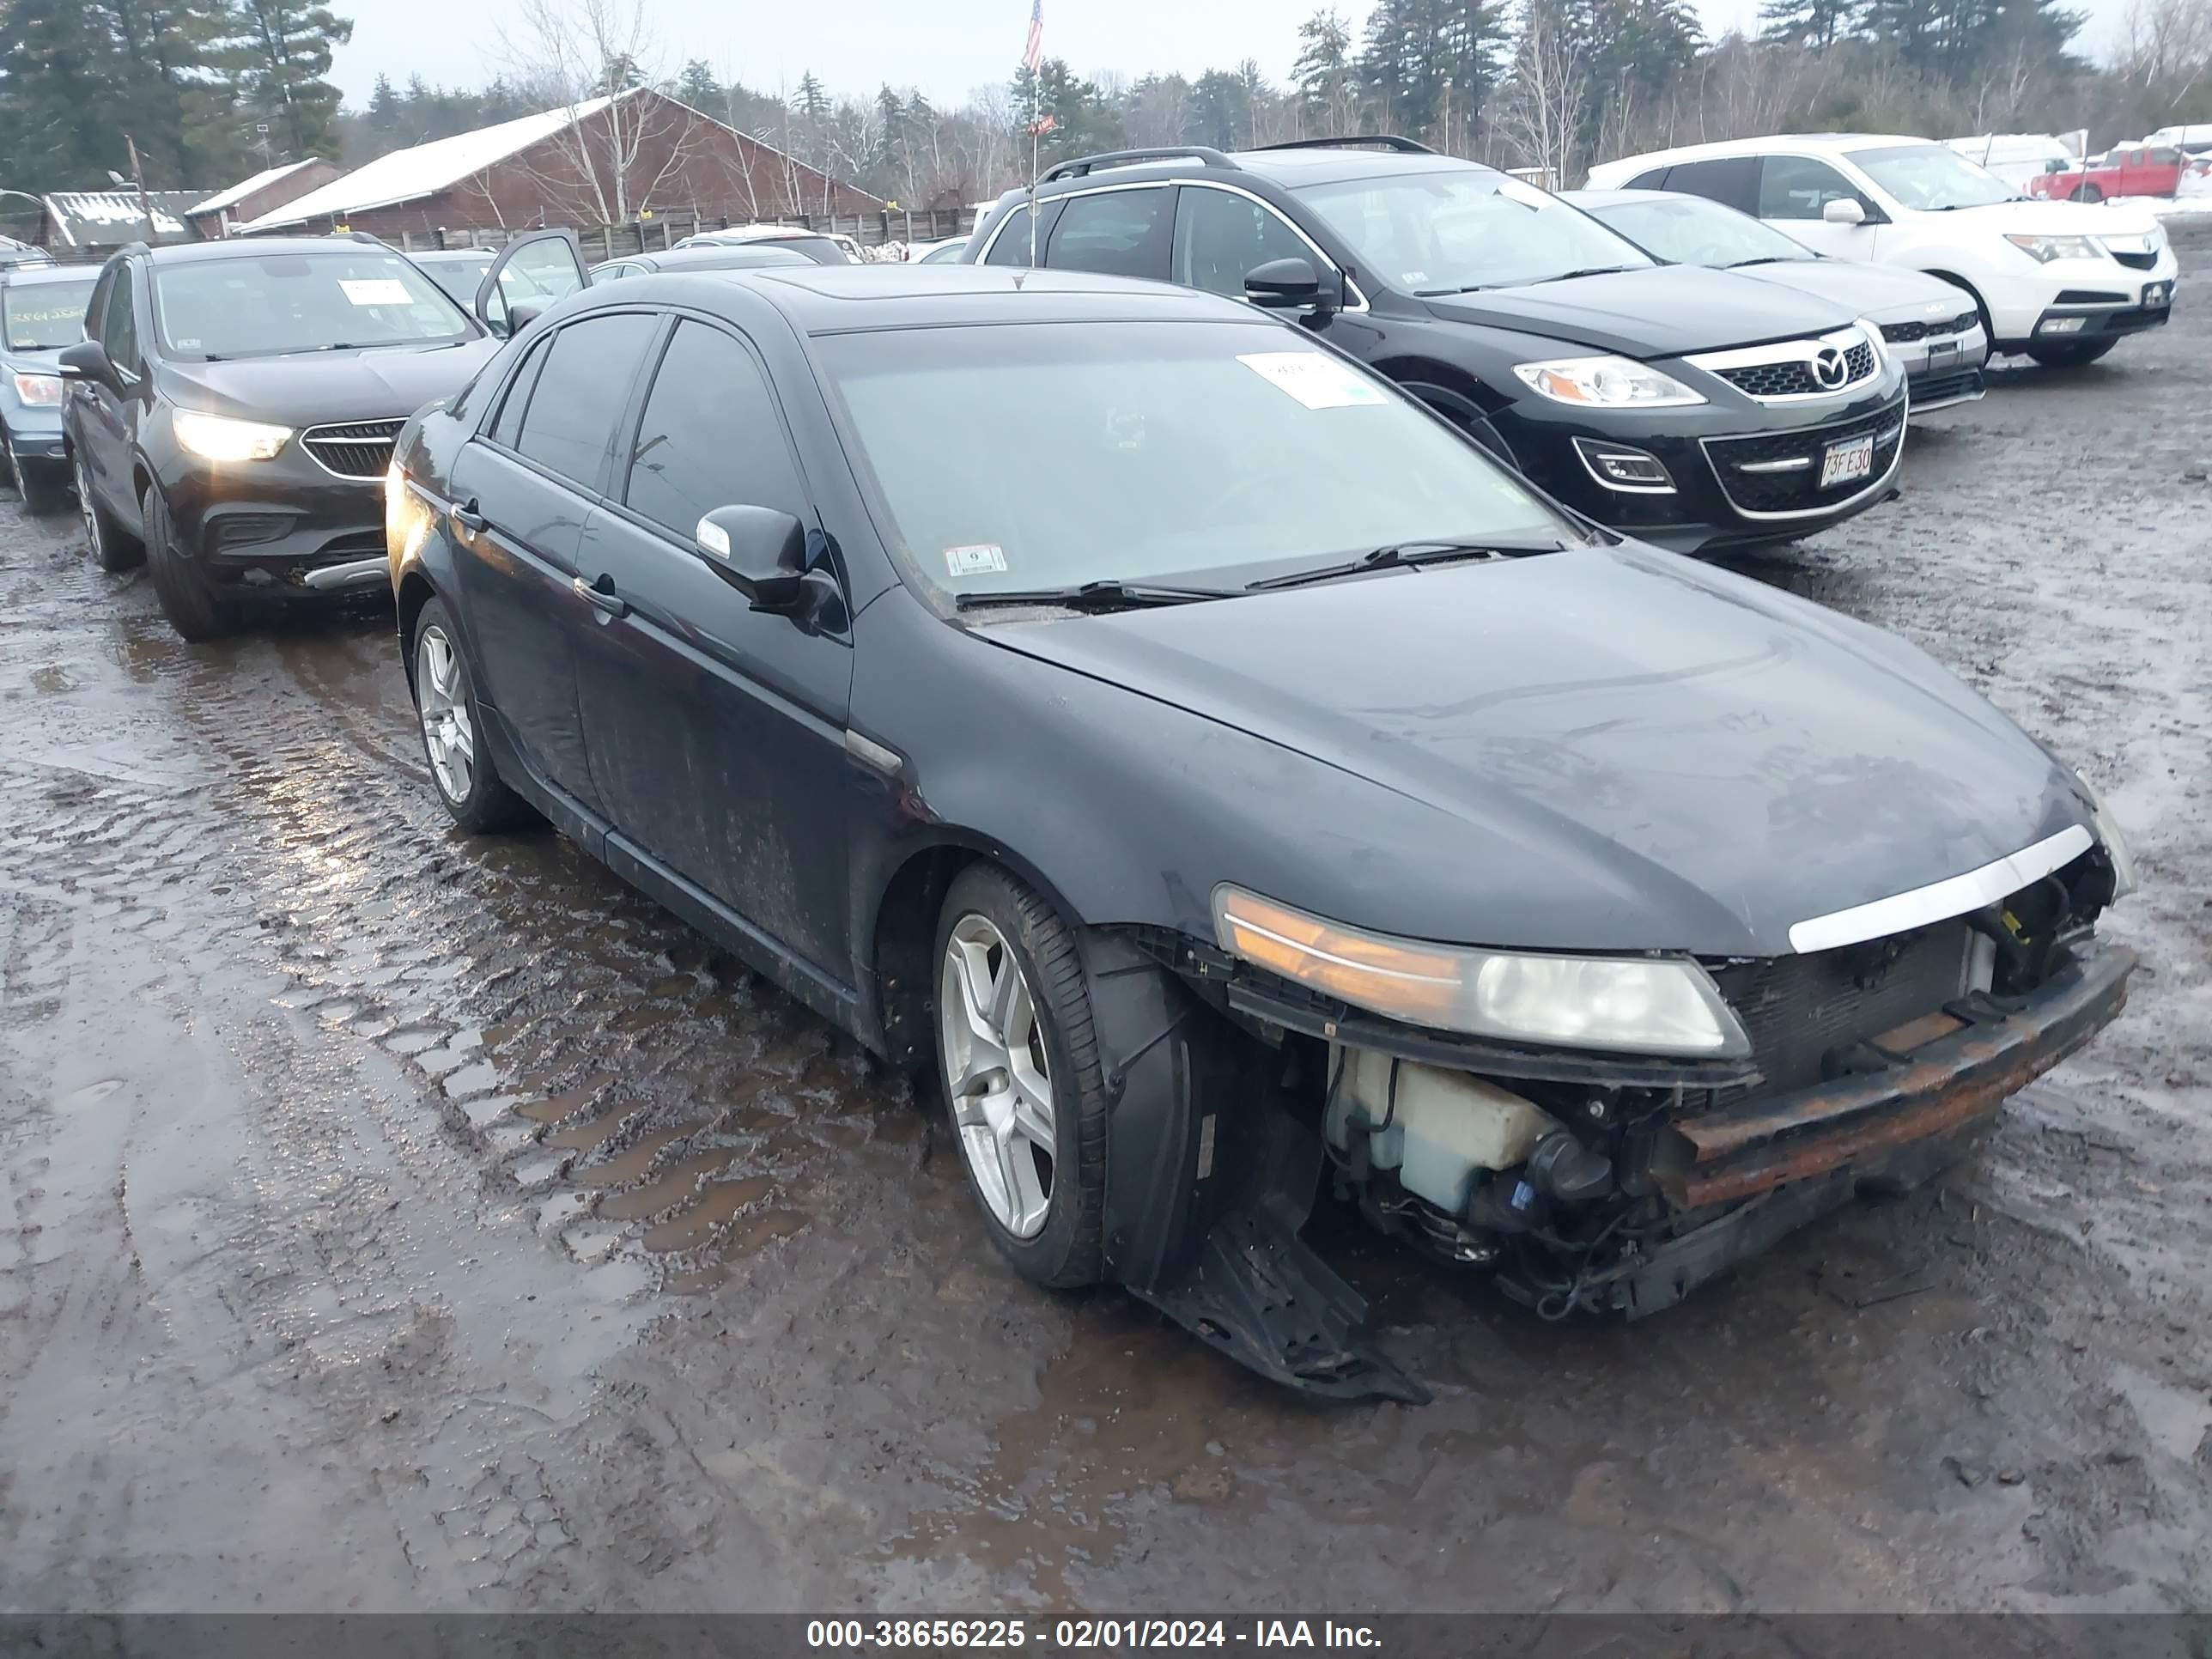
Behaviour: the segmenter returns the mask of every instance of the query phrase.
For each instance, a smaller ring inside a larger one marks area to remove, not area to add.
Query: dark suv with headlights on
[[[1240,298],[1299,318],[1314,335],[1399,381],[1552,494],[1595,520],[1674,550],[1789,541],[1836,524],[1889,495],[1903,454],[1906,417],[1904,378],[1873,327],[1830,302],[1725,272],[1663,265],[1578,209],[1508,175],[1394,137],[1307,141],[1231,155],[1201,146],[1115,152],[1055,166],[1038,185],[1037,257],[1045,266],[1171,281]],[[1014,267],[1031,262],[1030,191],[1009,191],[969,241],[968,262]]]
[[[471,318],[401,253],[368,236],[249,240],[123,250],[106,262],[90,295],[83,339],[59,353],[58,371],[69,386],[61,422],[92,553],[105,570],[146,562],[164,614],[187,641],[212,639],[232,629],[254,600],[316,599],[379,586],[385,576],[383,483],[393,442],[410,413],[462,387],[498,348],[480,318]],[[583,285],[582,263],[572,234],[556,231],[517,240],[483,278],[477,301],[498,291],[501,265],[526,263],[559,293]]]

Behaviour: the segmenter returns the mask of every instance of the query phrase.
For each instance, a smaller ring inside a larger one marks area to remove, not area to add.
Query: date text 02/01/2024
[[[1233,1643],[1259,1648],[1373,1648],[1380,1644],[1371,1626],[1302,1619],[1249,1620],[1144,1619],[1083,1619],[1033,1622],[1022,1619],[913,1619],[809,1620],[806,1645],[820,1649],[935,1649],[1049,1647],[1066,1650],[1224,1647]]]

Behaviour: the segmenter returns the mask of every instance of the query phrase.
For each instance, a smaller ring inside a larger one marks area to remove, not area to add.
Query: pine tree
[[[1807,46],[1826,51],[1857,31],[1865,8],[1864,0],[1765,0],[1759,9],[1760,39],[1770,43]]]
[[[1340,119],[1356,101],[1356,76],[1352,60],[1350,29],[1338,13],[1328,11],[1314,13],[1299,28],[1300,52],[1293,66],[1292,79],[1310,118],[1328,123]]]
[[[695,58],[685,62],[676,82],[674,95],[680,101],[702,112],[719,117],[723,106],[723,90],[711,66],[702,59]]]
[[[216,60],[230,71],[241,101],[258,112],[294,159],[325,152],[331,146],[341,94],[328,79],[334,48],[351,39],[352,22],[334,15],[327,7],[292,0],[236,0]]]
[[[106,187],[105,170],[126,167],[124,142],[113,119],[118,109],[106,45],[96,21],[78,0],[15,0],[0,12],[0,153],[9,157],[9,173],[36,192]]]

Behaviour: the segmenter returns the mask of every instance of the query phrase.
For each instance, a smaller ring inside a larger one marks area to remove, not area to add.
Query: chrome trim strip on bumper
[[[1892,935],[1966,914],[2011,894],[2071,862],[2095,843],[2088,828],[2077,823],[2017,852],[1965,873],[1881,899],[1793,923],[1788,933],[1793,951],[1808,954]]]
[[[1896,448],[1888,468],[1863,489],[1849,497],[1816,507],[1763,512],[1743,508],[1729,490],[1725,471],[1750,469],[1725,465],[1713,456],[1711,447],[1714,443],[1731,441],[1731,438],[1698,440],[1729,508],[1747,521],[1779,522],[1824,518],[1853,507],[1888,486],[1901,465],[1911,411],[1909,403],[1901,401],[1897,409],[1899,430]],[[1887,441],[1885,427],[1876,435],[1876,447]],[[1748,435],[1779,435],[1783,434],[1731,434],[1735,439]]]
[[[302,579],[305,585],[319,592],[368,584],[373,580],[389,580],[390,562],[387,557],[380,556],[325,567],[306,573]]]

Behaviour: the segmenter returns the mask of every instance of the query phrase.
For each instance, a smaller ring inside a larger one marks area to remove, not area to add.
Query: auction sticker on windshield
[[[997,544],[977,544],[947,547],[944,550],[950,574],[955,578],[988,573],[1005,573],[1008,568],[1002,548]]]
[[[1238,361],[1310,410],[1384,404],[1388,398],[1380,388],[1326,355],[1316,351],[1287,351],[1239,355]]]
[[[372,307],[390,305],[408,306],[413,301],[404,283],[395,279],[340,279],[340,286],[350,303],[357,307]]]

